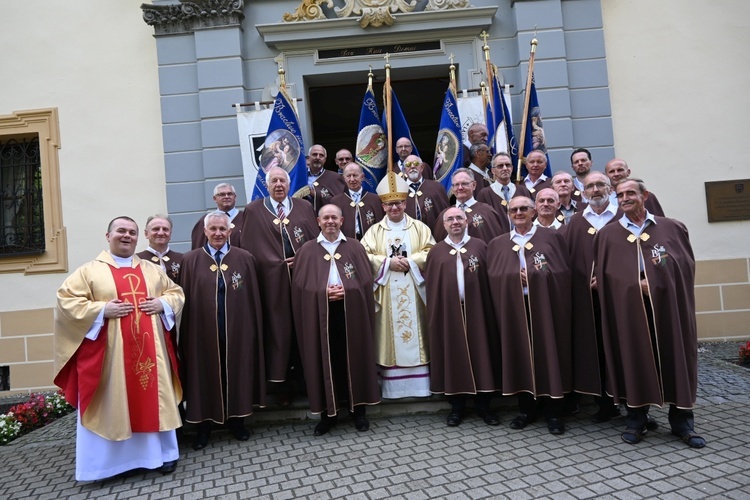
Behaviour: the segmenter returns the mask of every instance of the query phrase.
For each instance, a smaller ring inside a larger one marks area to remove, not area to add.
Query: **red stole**
[[[140,311],[137,305],[148,297],[148,290],[140,267],[132,267],[115,268],[110,266],[119,299],[136,305],[134,311],[127,316],[120,319],[122,336],[128,406],[132,432],[159,432],[159,403],[156,352],[154,337],[157,333],[153,330],[153,324],[150,316]]]

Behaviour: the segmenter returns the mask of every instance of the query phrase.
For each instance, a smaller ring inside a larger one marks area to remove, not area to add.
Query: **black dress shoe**
[[[233,427],[232,432],[237,441],[245,441],[249,440],[251,434],[249,430],[243,426],[238,427],[234,428]]]
[[[173,473],[176,469],[177,464],[179,460],[173,460],[175,461],[164,462],[162,466],[157,469],[160,472],[165,475]]]
[[[329,417],[326,415],[321,415],[321,420],[316,426],[314,430],[314,436],[321,436],[327,434],[330,430],[335,425],[336,421],[336,417]]]
[[[363,415],[356,415],[354,418],[354,425],[357,431],[363,432],[369,430],[370,426],[369,420]]]
[[[679,437],[686,444],[692,448],[699,449],[705,447],[706,443],[705,439],[693,431],[689,430],[688,431],[680,432],[672,430],[672,434]]]
[[[528,424],[533,422],[537,419],[534,417],[532,417],[527,414],[521,413],[510,422],[510,428],[518,430],[525,428]]]
[[[623,432],[621,434],[621,439],[625,442],[629,444],[638,444],[647,433],[648,429],[644,426],[642,429],[632,428],[628,428]]]
[[[456,410],[452,410],[449,414],[447,418],[447,425],[453,427],[458,426],[462,423],[463,417],[461,412]]]
[[[483,411],[479,410],[481,411],[477,411],[477,415],[482,418],[485,424],[492,426],[496,426],[500,423],[499,419],[497,415],[489,411]]]
[[[549,433],[555,435],[559,435],[564,434],[565,430],[565,426],[561,418],[555,417],[550,417],[547,422]]]
[[[652,431],[654,431],[658,429],[659,425],[655,418],[650,415],[647,415],[646,429]]]
[[[598,412],[593,415],[592,420],[595,423],[601,423],[606,422],[614,418],[621,416],[620,410],[618,406],[613,406],[610,408],[604,409],[600,408]]]
[[[197,434],[193,445],[193,449],[197,451],[206,448],[210,436],[210,432],[199,431]]]

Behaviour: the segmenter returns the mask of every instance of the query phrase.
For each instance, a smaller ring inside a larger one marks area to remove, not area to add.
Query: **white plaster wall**
[[[750,179],[750,169],[747,156],[750,107],[747,88],[750,78],[750,65],[746,60],[750,42],[750,1],[744,0],[601,0],[611,96],[616,155],[627,161],[634,176],[642,177],[659,198],[667,215],[684,221],[689,229],[697,260],[750,257],[750,221],[707,223],[704,181]]]
[[[155,40],[152,28],[143,22],[140,8],[141,0],[79,0],[62,2],[50,0],[26,0],[19,2],[3,2],[0,44],[4,48],[0,104],[0,114],[6,115],[19,110],[55,107],[59,109],[61,146],[59,153],[64,225],[67,229],[70,272],[106,247],[105,233],[108,221],[116,215],[128,214],[142,225],[149,214],[166,210],[166,202]],[[38,276],[18,274],[0,274],[0,311],[54,307],[56,290],[67,275],[58,273]],[[145,246],[141,237],[139,250]]]

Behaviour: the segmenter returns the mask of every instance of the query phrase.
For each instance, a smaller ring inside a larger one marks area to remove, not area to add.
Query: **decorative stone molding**
[[[465,8],[470,7],[469,0],[430,0],[422,8],[417,9],[418,0],[344,0],[344,5],[340,7],[334,5],[333,0],[303,0],[297,8],[294,13],[285,13],[282,18],[286,22],[293,22],[319,20],[330,18],[345,18],[358,16],[358,21],[361,28],[371,27],[392,26],[396,20],[395,14],[415,12],[420,10],[431,11]]]
[[[153,26],[157,35],[188,33],[192,32],[196,29],[231,26],[240,26],[244,16],[244,0],[194,0],[188,1],[184,0],[177,4],[163,5],[142,4],[143,18],[147,25]]]
[[[443,8],[438,10],[406,12],[395,15],[397,21],[392,26],[363,30],[358,19],[354,17],[342,18],[326,17],[298,22],[280,22],[265,24],[256,24],[255,27],[268,47],[281,51],[320,49],[335,49],[351,47],[353,36],[360,46],[367,46],[393,43],[394,39],[401,43],[416,43],[447,38],[468,37],[476,37],[484,29],[489,29],[498,10],[498,6],[491,7]],[[441,0],[445,2],[459,0]]]

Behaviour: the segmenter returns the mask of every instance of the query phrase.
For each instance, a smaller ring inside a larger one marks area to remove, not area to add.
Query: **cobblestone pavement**
[[[507,427],[515,412],[512,400],[500,404],[501,426],[489,427],[470,414],[460,427],[448,428],[445,424],[446,412],[373,416],[370,432],[356,433],[349,419],[343,419],[330,434],[317,438],[312,436],[313,420],[252,424],[254,434],[248,442],[237,442],[227,433],[214,434],[208,448],[195,453],[188,438],[181,443],[181,458],[176,473],[166,476],[150,471],[140,471],[101,482],[77,483],[74,479],[75,421],[73,415],[0,448],[0,498],[274,498],[395,498],[595,498],[750,498],[750,370],[727,361],[736,358],[738,342],[701,344],[699,356],[699,387],[695,429],[708,440],[706,448],[694,451],[670,434],[665,409],[651,410],[662,426],[635,446],[622,443],[623,418],[602,425],[589,422],[595,406],[586,398],[579,414],[566,419],[567,431],[563,436],[551,436],[541,420],[518,432]]]

